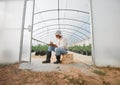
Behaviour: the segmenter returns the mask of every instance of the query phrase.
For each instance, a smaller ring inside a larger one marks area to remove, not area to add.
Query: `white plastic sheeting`
[[[109,66],[107,65],[111,66],[120,67],[120,37],[119,39],[120,33],[120,0],[91,0],[92,2],[92,7],[93,29],[94,45],[94,50],[95,56],[94,54],[95,60],[95,64],[98,66]]]
[[[24,0],[0,0],[0,63],[13,63],[19,61],[19,57],[20,43],[21,32],[22,26],[23,9],[24,7]]]
[[[80,39],[81,37],[85,39],[87,37],[80,33],[81,32],[85,34],[89,37],[90,37],[90,33],[87,32],[79,28],[75,27],[76,26],[80,27],[86,30],[90,31],[90,25],[82,22],[78,22],[78,21],[82,21],[89,23],[89,0],[59,0],[59,9],[68,9],[77,10],[81,11],[88,12],[88,14],[80,12],[72,11],[63,10],[59,10],[59,17],[58,14],[58,0],[35,0],[35,12],[34,21],[33,36],[34,38],[42,41],[48,43],[52,38],[53,43],[55,40],[54,32],[60,28],[60,29],[62,32],[63,36],[64,36],[69,40],[68,44],[70,44],[70,45],[76,42],[80,41]],[[47,11],[48,10],[53,10],[55,11]],[[58,23],[58,17],[60,18]],[[73,20],[68,20],[70,19],[75,19]],[[44,20],[49,20],[51,21],[46,21]],[[58,24],[61,24],[60,27]],[[72,26],[69,25],[74,25],[74,27]],[[42,12],[42,11],[46,11],[46,12]],[[79,20],[77,21],[73,21],[75,20]],[[45,22],[42,22],[43,20]],[[37,22],[41,22],[42,23],[40,23]],[[36,23],[38,23],[38,24],[34,24]],[[38,13],[41,12],[43,13]],[[63,19],[66,18],[68,19]],[[52,20],[49,19],[54,19]],[[75,36],[78,35],[80,36]],[[56,10],[54,10],[55,8]],[[66,25],[63,25],[64,24]],[[49,27],[46,27],[47,26]],[[75,31],[76,30],[78,31]],[[75,37],[77,38],[74,38]]]

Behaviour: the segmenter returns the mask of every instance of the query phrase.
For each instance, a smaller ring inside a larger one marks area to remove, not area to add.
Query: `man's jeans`
[[[56,56],[63,54],[66,54],[67,52],[67,50],[60,48],[59,47],[49,46],[48,49],[49,52],[54,51]]]

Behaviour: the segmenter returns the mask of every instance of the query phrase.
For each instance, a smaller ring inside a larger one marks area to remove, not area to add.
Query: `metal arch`
[[[82,30],[87,32],[90,33],[90,31],[84,29],[84,28],[77,26],[69,24],[59,24],[65,26],[69,26],[79,28]],[[45,28],[53,26],[58,26],[58,24],[51,24],[53,25],[48,25],[37,29],[32,32],[34,32],[39,30]]]
[[[86,23],[84,24],[90,25],[90,23],[80,20],[76,19],[64,18],[59,18],[59,20],[69,20],[79,22]],[[58,18],[52,18],[54,19],[50,19],[44,20],[34,23],[34,25],[45,22],[49,21],[58,20]]]
[[[81,36],[74,33],[75,34],[72,33],[73,32],[64,31],[64,32],[61,33],[70,33],[71,35],[71,33],[74,35],[78,36],[79,37],[84,40],[85,39]],[[54,31],[53,30],[53,32],[54,32]],[[45,32],[44,31],[44,33],[45,33]]]
[[[75,38],[82,40],[80,41],[84,40],[80,37],[76,35],[71,35],[75,37],[77,37]],[[72,34],[68,32],[64,32],[65,34],[70,35]],[[54,33],[50,33],[48,34],[52,34]],[[43,36],[39,36],[37,37],[41,37]],[[35,35],[34,37],[36,37]],[[46,36],[47,36],[47,35],[46,34]]]
[[[59,22],[60,14],[60,9],[59,11],[60,7],[59,4],[59,0],[58,1],[58,27],[60,30],[60,20]]]
[[[71,11],[80,13],[89,14],[89,12],[83,11],[72,9],[59,9],[59,11]],[[58,11],[58,9],[49,9],[51,10],[46,10],[34,13],[34,15],[43,13],[53,11]]]
[[[78,37],[80,36],[72,35],[73,36],[77,39],[80,39],[82,42],[82,38]],[[65,33],[65,35],[69,35],[70,37],[70,33]],[[44,36],[37,36],[39,37],[43,37],[48,36],[46,35]],[[54,33],[50,33],[48,34],[52,34]],[[35,37],[36,37],[36,36],[35,35]]]
[[[45,41],[38,40],[38,39],[33,38],[31,39],[40,43],[47,44]],[[70,44],[75,42],[73,41],[72,40]],[[76,42],[77,42],[77,41],[76,40]]]
[[[74,42],[82,41],[80,38],[76,38],[76,36],[71,36],[71,38],[66,37],[69,41]],[[47,37],[47,34],[46,36],[42,36],[35,39],[43,40],[42,39]],[[52,40],[53,38],[52,37],[48,40]],[[70,34],[66,34],[65,36],[66,36]]]
[[[85,39],[81,39],[79,36],[73,35],[70,34],[72,33],[66,33],[66,31],[64,35],[66,36],[66,35],[71,37],[71,39],[75,38],[73,39],[78,40],[81,41]],[[44,36],[40,36],[38,37],[42,38],[49,36],[47,34]],[[54,33],[50,33],[48,34],[52,34]],[[69,37],[68,38],[69,40]]]
[[[81,36],[76,34],[74,34],[74,36],[78,36],[77,37],[82,39],[83,40],[85,39]],[[65,32],[61,32],[67,34],[65,33],[69,34],[67,33],[71,34],[73,32],[68,32],[64,31]],[[50,31],[54,32],[55,31],[50,30],[49,33]],[[44,33],[45,35],[46,30]],[[35,35],[35,37],[36,37],[36,36]]]
[[[74,42],[74,41],[77,42],[78,41],[78,38],[76,38],[76,37],[72,36],[73,39],[71,39],[71,42]],[[38,37],[39,39],[38,40],[40,40],[42,38],[46,37],[47,35],[46,36]],[[67,36],[68,34],[66,34]],[[82,41],[81,39],[80,41]],[[74,39],[74,40],[73,40]]]
[[[89,37],[85,34],[75,29],[65,28],[59,28],[62,29],[68,29],[76,32],[81,34],[87,38]],[[50,30],[54,30],[58,28],[51,28],[53,29],[48,29]],[[34,36],[38,35],[38,34],[37,32]],[[42,33],[44,32],[43,30]]]
[[[82,41],[82,39],[78,37],[74,36],[71,36],[71,38],[66,38],[69,40],[78,42],[76,41]],[[47,35],[36,37],[40,39],[45,38],[48,36]],[[71,34],[67,33],[64,35],[67,36]],[[52,40],[52,37],[51,38]]]
[[[80,41],[82,41],[82,39],[78,37],[73,35],[73,36],[70,37],[72,38],[71,41],[77,40],[76,41],[77,43],[78,39]],[[42,36],[36,37],[40,39],[47,37],[47,35],[43,36]],[[70,36],[70,34],[68,33],[66,33],[65,36]],[[69,39],[69,38],[68,37],[68,39]]]
[[[80,37],[72,35],[71,37],[76,40],[77,43],[77,40],[82,41],[82,39]],[[41,38],[43,38],[47,36],[47,35],[43,36],[36,37],[40,39]],[[70,33],[66,33],[65,35],[70,35]],[[72,38],[71,41],[73,41]],[[51,32],[51,34],[52,34],[52,33]]]

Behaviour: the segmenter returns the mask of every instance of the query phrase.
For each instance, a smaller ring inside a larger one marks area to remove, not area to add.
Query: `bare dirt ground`
[[[70,71],[58,71],[52,72],[54,71],[50,72],[34,72],[30,70],[24,70],[18,69],[19,67],[19,63],[14,63],[16,64],[6,65],[0,65],[0,85],[120,85],[120,68],[109,68],[111,67],[103,68],[97,68],[100,70],[95,70],[92,72],[96,75],[92,76],[88,76],[83,73],[78,69],[73,67],[69,68]]]

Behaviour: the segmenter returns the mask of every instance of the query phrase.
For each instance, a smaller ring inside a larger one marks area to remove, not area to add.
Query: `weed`
[[[69,75],[64,75],[64,79],[69,79]]]
[[[0,67],[3,68],[9,66],[9,64],[0,64]]]
[[[45,76],[47,78],[51,78],[51,75],[50,75],[46,73]]]
[[[106,73],[102,71],[98,70],[94,70],[93,73],[95,73],[99,75],[105,75]]]
[[[57,83],[58,82],[54,81],[53,80],[52,85],[57,85]]]

